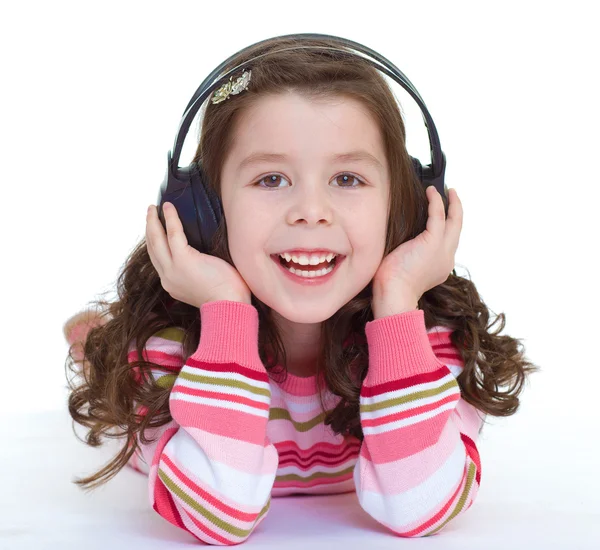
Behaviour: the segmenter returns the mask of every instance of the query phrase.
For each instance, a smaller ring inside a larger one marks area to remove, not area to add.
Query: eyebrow
[[[375,156],[364,150],[357,150],[344,153],[335,154],[330,157],[330,160],[336,162],[340,161],[347,162],[365,162],[374,166],[383,172],[385,170],[383,165]],[[243,159],[238,166],[238,170],[258,162],[280,161],[284,161],[288,159],[288,155],[277,153],[259,152],[255,152]]]

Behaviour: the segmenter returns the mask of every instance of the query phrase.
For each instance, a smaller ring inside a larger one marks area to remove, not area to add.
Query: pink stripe
[[[202,443],[202,449],[208,459],[225,463],[232,468],[242,472],[250,473],[259,475],[272,474],[277,460],[277,453],[267,436],[263,445],[251,447],[254,453],[265,453],[264,459],[262,464],[257,464],[255,460],[249,460],[248,455],[250,450],[248,446],[247,442],[230,437],[226,437],[197,428],[189,426],[185,428],[189,435],[197,441]],[[256,467],[262,467],[262,469],[256,469]]]
[[[393,495],[403,493],[423,483],[443,465],[459,443],[456,438],[456,430],[450,422],[438,421],[433,431],[442,430],[439,439],[435,442],[421,450],[413,451],[420,448],[422,444],[412,429],[410,433],[404,433],[404,438],[395,437],[387,439],[383,438],[373,441],[373,437],[369,437],[363,445],[360,456],[360,460],[364,461],[363,469],[362,486],[365,491],[379,492],[384,488],[386,494]],[[388,432],[389,436],[396,432]],[[375,459],[372,454],[371,449],[375,455]]]
[[[428,420],[427,430],[423,429],[422,422],[378,434],[366,435],[365,440],[367,446],[366,450],[364,442],[361,454],[368,452],[367,458],[375,464],[386,463],[407,457],[417,453],[425,448],[436,445],[440,434],[447,422],[447,416],[452,411],[445,411],[445,415],[438,415]]]
[[[171,413],[180,425],[197,427],[209,432],[258,445],[264,445],[265,437],[267,418],[260,418],[245,412],[238,411],[201,404],[192,403],[176,399],[171,399],[170,404]]]

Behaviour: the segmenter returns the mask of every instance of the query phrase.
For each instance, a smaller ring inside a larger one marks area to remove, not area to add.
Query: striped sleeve
[[[436,534],[453,519],[471,506],[479,489],[481,470],[480,458],[476,443],[484,418],[484,414],[462,399],[457,379],[464,365],[459,353],[450,340],[451,331],[439,326],[427,331],[422,310],[413,310],[368,322],[365,328],[369,351],[369,368],[360,392],[360,416],[364,437],[353,473],[358,499],[362,508],[381,524],[401,537],[422,537]]]
[[[183,365],[180,328],[162,331],[148,340],[144,350],[148,360],[171,369],[173,373],[157,371],[157,382],[171,388],[169,402],[172,421],[163,427],[147,430],[147,437],[157,440],[150,445],[141,445],[141,454],[132,455],[129,466],[148,475],[149,500],[154,510],[172,524],[187,531],[203,542],[215,545],[234,545],[245,541],[268,514],[278,463],[277,451],[266,435],[271,397],[268,374],[258,355],[258,313],[252,305],[231,301],[205,303],[200,310],[202,324],[199,347]],[[130,361],[138,358],[134,345],[130,350]]]

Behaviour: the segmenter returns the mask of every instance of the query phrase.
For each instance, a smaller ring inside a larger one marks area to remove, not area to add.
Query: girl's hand
[[[373,300],[391,300],[401,297],[415,303],[428,290],[446,281],[455,265],[455,256],[462,227],[463,213],[462,206],[455,189],[448,190],[448,218],[446,219],[442,197],[434,186],[430,184],[425,191],[429,202],[427,229],[415,238],[401,244],[384,258],[373,279]]]
[[[212,301],[227,300],[250,303],[251,292],[243,279],[236,269],[224,260],[211,255],[202,253],[189,245],[175,207],[166,201],[163,206],[166,228],[166,235],[158,215],[157,207],[153,205],[148,208],[146,231],[146,245],[152,262],[160,277],[162,286],[172,298],[199,308],[205,303]]]

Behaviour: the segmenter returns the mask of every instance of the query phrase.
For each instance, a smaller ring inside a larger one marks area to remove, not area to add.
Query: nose
[[[333,216],[327,184],[319,181],[312,182],[301,182],[296,184],[296,188],[292,194],[291,203],[287,215],[287,222],[291,224],[303,223],[310,226],[320,224],[330,224]]]

